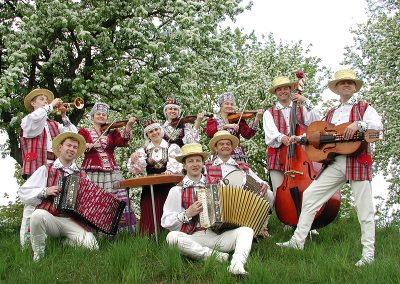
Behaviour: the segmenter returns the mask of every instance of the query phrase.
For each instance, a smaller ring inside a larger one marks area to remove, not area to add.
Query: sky
[[[237,18],[236,22],[228,24],[235,28],[240,26],[244,31],[249,33],[253,31],[259,37],[273,32],[275,39],[296,42],[301,40],[304,45],[312,44],[311,55],[321,58],[323,65],[330,68],[334,71],[348,67],[340,64],[343,60],[346,45],[351,45],[353,36],[350,32],[350,28],[355,28],[358,23],[362,23],[367,20],[366,11],[367,4],[365,0],[324,0],[306,0],[302,1],[286,0],[273,1],[261,0],[253,0],[253,5],[251,11],[246,11]],[[0,205],[4,205],[10,200],[14,200],[18,186],[13,177],[15,161],[9,157],[5,159],[0,159],[1,183],[6,186],[0,186]],[[382,175],[378,175],[373,181],[374,194],[386,197],[386,183]],[[334,97],[331,91],[325,90],[322,97]],[[4,192],[10,193],[10,199],[3,198]],[[4,143],[6,137],[0,134],[0,143]]]

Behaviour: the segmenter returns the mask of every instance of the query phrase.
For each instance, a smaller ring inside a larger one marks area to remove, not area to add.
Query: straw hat
[[[270,94],[275,94],[275,92],[278,87],[287,86],[291,87],[292,90],[294,87],[295,82],[290,81],[290,80],[288,77],[284,76],[277,76],[279,77],[274,78],[272,82],[272,87],[268,90]]]
[[[60,134],[55,137],[52,142],[52,149],[54,154],[58,157],[60,156],[60,152],[58,148],[58,147],[62,142],[68,138],[71,138],[78,141],[79,145],[78,146],[77,157],[81,156],[84,152],[86,148],[86,142],[83,136],[77,133],[67,131]]]
[[[34,98],[40,95],[45,95],[47,98],[48,103],[51,103],[54,99],[54,95],[50,90],[44,89],[33,89],[24,99],[24,105],[27,110],[32,111],[33,111],[33,106],[32,108],[31,102]]]
[[[208,153],[202,151],[202,147],[201,144],[197,143],[189,143],[191,144],[186,144],[180,149],[182,150],[182,154],[175,157],[175,158],[179,163],[183,163],[183,161],[186,157],[194,155],[197,155],[202,156],[204,162],[208,157]]]
[[[239,142],[239,139],[235,136],[229,133],[229,132],[225,130],[221,130],[217,132],[216,132],[213,137],[210,141],[208,145],[211,150],[212,153],[215,153],[215,146],[218,141],[223,140],[230,140],[232,143],[232,148],[234,149],[238,146]]]
[[[328,86],[331,91],[337,94],[336,88],[336,84],[341,81],[345,80],[349,80],[353,81],[356,85],[356,92],[358,92],[361,88],[363,84],[363,81],[358,79],[357,78],[353,70],[349,69],[343,69],[345,70],[340,70],[335,73],[335,80],[333,80],[328,82]]]

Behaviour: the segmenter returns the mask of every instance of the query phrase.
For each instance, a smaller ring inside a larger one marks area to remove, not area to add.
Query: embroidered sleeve
[[[364,121],[357,121],[358,128],[360,132],[364,132],[367,131],[368,127],[368,123]]]
[[[181,154],[181,150],[179,146],[175,144],[171,144],[168,149],[168,155],[167,170],[173,172],[171,173],[177,174],[181,172],[183,167],[181,163],[177,162],[175,158],[177,155]]]
[[[147,156],[143,148],[141,148],[135,153],[137,153],[136,157],[133,159],[129,158],[127,165],[128,170],[134,174],[140,174],[144,172],[146,168],[147,164],[146,159]]]
[[[68,117],[69,116],[62,116],[62,119],[64,126],[68,127],[69,126],[72,124]]]
[[[60,133],[62,133],[68,131],[72,132],[77,133],[78,131],[77,127],[73,124],[72,123],[67,116],[63,116],[62,118],[63,124],[59,124],[58,127]]]
[[[127,130],[128,129],[124,128],[121,134],[121,135],[124,140],[130,140],[131,138],[131,131]]]
[[[199,131],[195,129],[194,129],[192,125],[188,123],[186,123],[184,127],[184,135],[183,140],[182,138],[184,144],[193,143],[198,143],[200,142]]]
[[[185,223],[189,223],[192,218],[189,218],[186,213],[186,210],[177,214],[177,218],[180,222]]]
[[[303,105],[306,107],[307,111],[311,111],[314,107],[314,106],[310,99],[305,99],[307,100],[303,101]]]

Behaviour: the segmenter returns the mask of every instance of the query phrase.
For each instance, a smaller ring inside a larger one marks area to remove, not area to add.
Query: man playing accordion
[[[208,157],[208,154],[202,151],[202,145],[195,143],[187,144],[182,147],[182,154],[176,157],[177,161],[183,164],[186,175],[181,183],[171,189],[164,205],[164,212],[161,221],[161,225],[171,231],[167,236],[166,240],[169,245],[176,245],[182,254],[194,259],[206,259],[214,254],[218,261],[224,262],[228,260],[229,256],[228,252],[234,251],[228,271],[235,275],[244,275],[248,273],[243,269],[251,249],[254,232],[252,228],[242,227],[225,231],[219,234],[211,230],[200,227],[199,220],[199,214],[203,209],[202,205],[197,199],[197,190],[205,187],[206,178],[202,173],[204,160]]]
[[[60,186],[58,182],[61,177],[73,174],[77,174],[82,178],[87,178],[85,173],[78,168],[74,162],[75,158],[83,154],[85,150],[85,140],[81,135],[71,132],[65,132],[55,137],[52,143],[52,147],[53,151],[58,158],[52,164],[40,166],[18,191],[21,201],[26,205],[37,206],[31,217],[30,224],[31,241],[33,252],[33,260],[37,261],[44,256],[45,246],[45,242],[47,235],[54,237],[65,237],[68,244],[75,245],[79,245],[91,249],[98,249],[98,244],[93,234],[83,225],[78,221],[62,214],[55,209],[54,202],[54,198],[60,193]]]

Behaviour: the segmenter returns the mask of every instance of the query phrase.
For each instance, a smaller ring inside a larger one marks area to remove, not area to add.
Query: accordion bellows
[[[121,216],[125,207],[125,202],[121,201],[114,197],[114,195],[101,188],[96,184],[87,179],[81,178],[76,175],[70,175],[62,178],[62,186],[60,194],[55,198],[54,203],[57,210],[76,219],[93,228],[107,234],[115,235],[118,231],[118,227]]]
[[[197,198],[202,204],[203,210],[199,215],[199,220],[201,227],[208,228],[215,230],[234,228],[242,226],[250,227],[254,230],[255,236],[259,233],[268,216],[270,209],[270,205],[267,199],[255,192],[249,190],[244,187],[232,186],[223,186],[211,184],[209,188],[200,188],[197,192]]]

